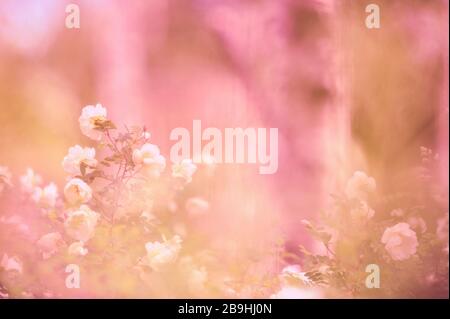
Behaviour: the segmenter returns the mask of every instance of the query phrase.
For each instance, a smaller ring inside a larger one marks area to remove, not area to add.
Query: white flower
[[[68,252],[70,255],[77,256],[84,256],[88,253],[88,249],[84,247],[84,243],[82,241],[78,241],[73,243],[68,247]]]
[[[205,214],[209,209],[209,203],[205,200],[203,198],[197,197],[193,197],[188,199],[185,205],[186,210],[189,215],[193,216],[197,216]]]
[[[195,172],[197,170],[197,166],[193,163],[191,159],[184,159],[179,163],[173,164],[172,169],[172,176],[176,178],[181,178],[185,180],[188,183],[192,181],[192,176]]]
[[[157,158],[160,154],[160,150],[158,146],[157,146],[153,144],[147,143],[143,145],[142,144],[141,148],[137,149],[134,150],[132,156],[133,162],[137,165],[141,164],[145,164],[149,165],[154,163],[157,162]]]
[[[156,177],[160,175],[160,173],[164,170],[166,165],[166,161],[164,157],[160,154],[160,150],[158,146],[153,144],[147,143],[142,145],[140,149],[134,149],[132,156],[133,162],[137,165],[143,165],[143,167],[148,174]]]
[[[85,242],[89,240],[94,234],[97,223],[99,216],[99,214],[90,209],[87,205],[81,205],[81,207],[77,210],[69,212],[66,220],[64,224],[66,232],[69,236],[76,240]]]
[[[365,173],[360,171],[356,171],[346,184],[345,193],[349,199],[353,199],[366,200],[369,194],[375,191],[376,187],[376,183],[374,178],[368,177]]]
[[[418,244],[416,233],[411,229],[409,224],[403,222],[395,225],[386,229],[383,234],[381,241],[385,246],[385,248],[393,260],[403,260],[407,259],[416,253]]]
[[[69,204],[74,205],[85,203],[89,201],[92,197],[92,191],[91,187],[82,180],[78,178],[72,178],[66,185],[64,189],[64,194],[66,199]]]
[[[10,257],[6,254],[4,254],[1,260],[0,264],[0,268],[4,269],[4,271],[15,271],[21,274],[23,270],[23,267],[21,262],[18,258],[14,256]]]
[[[171,240],[163,242],[149,242],[145,244],[146,252],[147,252],[146,256],[142,259],[142,263],[152,268],[153,270],[158,271],[162,270],[164,266],[168,264],[173,263],[176,259],[181,248],[181,239],[179,236],[175,235]]]
[[[58,196],[58,191],[57,186],[53,183],[51,183],[44,187],[45,188],[37,187],[35,188],[33,193],[31,197],[35,202],[43,206],[43,207],[50,208],[55,207]]]
[[[95,158],[96,153],[94,148],[85,147],[85,148],[78,145],[75,146],[71,147],[70,146],[68,154],[64,158],[62,163],[64,170],[68,173],[72,175],[80,175],[81,173],[80,166],[82,162],[89,167],[94,167],[97,165],[97,161]]]
[[[40,175],[36,174],[31,168],[27,168],[26,173],[20,177],[20,181],[23,191],[27,192],[28,193],[33,193],[36,187],[37,187],[42,183],[42,179]]]
[[[61,235],[57,232],[52,232],[54,233],[49,233],[43,236],[37,241],[37,245],[44,259],[48,259],[49,258],[53,255],[58,252],[59,248],[63,245],[63,240]]]
[[[107,114],[107,110],[100,104],[94,105],[89,105],[85,106],[82,110],[81,116],[79,118],[80,129],[84,135],[94,140],[98,141],[101,139],[103,132],[97,129],[102,123],[106,121]]]
[[[320,291],[315,289],[309,288],[307,289],[294,286],[288,286],[290,285],[286,286],[283,286],[280,291],[279,291],[271,296],[272,299],[319,299],[323,298],[323,296]]]
[[[11,186],[11,174],[9,169],[7,168],[9,167],[1,166],[0,167],[0,193],[2,192],[5,186]]]
[[[373,209],[371,209],[365,201],[360,201],[357,207],[351,209],[350,211],[350,215],[354,218],[361,219],[369,219],[373,217],[375,213]]]

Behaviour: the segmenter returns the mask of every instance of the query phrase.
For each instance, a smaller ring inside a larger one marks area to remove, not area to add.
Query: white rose
[[[349,199],[353,199],[366,200],[369,194],[375,191],[376,187],[376,183],[374,178],[368,177],[365,173],[360,171],[356,171],[346,184],[345,193]]]
[[[92,191],[91,187],[82,180],[78,178],[72,178],[66,185],[64,189],[64,194],[66,199],[69,204],[73,205],[85,203],[89,201],[92,197]]]
[[[172,169],[172,176],[176,178],[180,178],[185,180],[188,183],[192,181],[192,176],[195,172],[197,170],[197,166],[193,163],[191,159],[184,159],[179,163],[173,164]]]
[[[35,202],[43,206],[43,207],[50,208],[55,207],[58,196],[58,191],[57,187],[54,183],[50,183],[50,184],[44,187],[45,188],[37,187],[35,188],[33,193],[31,197]]]
[[[61,235],[57,232],[52,232],[54,233],[49,233],[43,236],[37,241],[37,245],[44,259],[47,259],[53,255],[58,252],[59,248],[63,245],[63,240]]]
[[[94,105],[89,105],[85,106],[82,110],[81,116],[79,118],[80,129],[84,135],[94,140],[99,141],[102,136],[102,131],[98,130],[99,125],[106,121],[107,114],[107,110],[100,104]]]
[[[85,242],[89,240],[94,234],[97,223],[99,216],[99,214],[90,209],[87,205],[81,205],[81,207],[77,210],[69,212],[66,220],[64,224],[66,232],[69,236],[76,240]]]
[[[139,148],[134,150],[132,156],[133,162],[137,165],[142,165],[146,173],[153,176],[158,177],[165,168],[166,164],[165,158],[160,154],[160,150],[158,146],[148,143],[146,143]]]
[[[68,252],[70,255],[77,256],[84,256],[88,253],[88,249],[84,247],[84,243],[82,241],[78,241],[73,243],[68,247]]]
[[[20,177],[20,181],[23,191],[27,192],[28,193],[33,193],[35,188],[39,186],[42,182],[42,180],[41,176],[35,173],[32,168],[27,168],[26,173]]]
[[[386,229],[383,234],[381,241],[385,246],[385,248],[393,260],[403,260],[407,259],[416,253],[418,244],[416,233],[411,229],[409,224],[403,222],[395,225]]]
[[[149,242],[145,244],[147,255],[143,258],[142,263],[152,268],[153,270],[158,271],[162,270],[164,266],[168,264],[173,263],[177,258],[179,251],[181,248],[181,238],[176,235],[170,241],[160,242]]]
[[[1,260],[0,264],[0,268],[4,269],[4,271],[15,271],[21,274],[23,270],[22,262],[18,259],[20,258],[14,256],[10,257],[6,254],[4,254]]]
[[[83,163],[90,167],[94,167],[97,165],[97,161],[95,158],[96,153],[94,148],[85,147],[85,148],[78,145],[72,147],[70,147],[68,154],[64,158],[62,163],[64,170],[68,173],[72,175],[81,175],[80,167],[81,163]]]

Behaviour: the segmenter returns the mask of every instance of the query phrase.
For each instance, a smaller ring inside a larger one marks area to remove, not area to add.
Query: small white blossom
[[[33,193],[31,196],[34,202],[35,202],[46,208],[51,208],[55,207],[58,196],[58,190],[57,186],[53,183],[51,183],[44,187],[45,188],[37,187],[35,188]]]
[[[35,173],[32,168],[27,168],[26,173],[20,177],[20,180],[21,186],[24,192],[29,193],[33,193],[36,187],[39,187],[42,182],[42,180],[41,176]]]
[[[68,154],[64,158],[62,164],[65,171],[73,176],[81,174],[80,166],[82,162],[89,167],[94,167],[97,165],[97,161],[95,158],[96,153],[94,148],[85,147],[85,148],[78,145],[75,146],[71,147],[70,146]]]
[[[80,241],[86,242],[93,236],[95,232],[95,228],[99,217],[99,214],[92,210],[86,205],[81,205],[81,207],[77,210],[69,212],[66,220],[64,224],[65,229],[67,234],[74,239]]]
[[[50,258],[52,256],[59,251],[59,250],[63,244],[64,243],[61,235],[57,232],[53,232],[42,236],[37,242],[37,246],[41,253],[43,258],[46,259]]]
[[[84,247],[84,243],[82,241],[78,241],[73,243],[68,247],[68,252],[70,255],[77,256],[84,256],[88,253],[88,249]]]
[[[192,177],[196,170],[197,170],[197,166],[193,163],[191,159],[184,159],[179,163],[173,164],[172,169],[172,176],[176,178],[180,178],[184,180],[188,183],[192,181]]]
[[[64,194],[66,199],[69,204],[74,205],[85,203],[89,201],[92,197],[92,191],[91,187],[82,180],[78,178],[72,178],[66,185],[64,189]]]
[[[97,129],[101,124],[107,120],[107,110],[100,104],[94,105],[89,105],[85,106],[82,110],[81,116],[79,118],[80,129],[84,135],[94,140],[98,141],[101,139],[103,132]]]
[[[7,272],[10,271],[15,271],[21,274],[23,271],[23,266],[21,261],[20,261],[18,257],[14,256],[10,257],[6,254],[4,254],[1,260],[0,264],[0,268]]]
[[[146,143],[139,148],[134,150],[132,156],[133,162],[137,165],[142,165],[144,169],[145,173],[146,173],[152,176],[158,177],[165,168],[166,164],[165,158],[160,154],[160,150],[158,146],[154,145],[155,144]]]
[[[161,271],[166,265],[174,262],[177,258],[179,252],[181,248],[181,238],[176,235],[171,240],[163,242],[149,242],[145,244],[146,252],[147,252],[146,256],[142,258],[142,263],[150,267],[156,271]]]
[[[393,260],[405,260],[407,259],[416,253],[418,244],[416,233],[411,229],[409,224],[403,222],[395,225],[386,229],[383,234],[381,241],[385,246],[385,248]]]
[[[374,178],[367,176],[365,172],[360,171],[356,171],[346,184],[345,193],[349,199],[367,200],[367,197],[376,190],[376,182]]]

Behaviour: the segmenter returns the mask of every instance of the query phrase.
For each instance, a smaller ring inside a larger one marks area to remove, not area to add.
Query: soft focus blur
[[[177,126],[192,130],[192,119],[201,119],[203,127],[274,127],[279,129],[279,168],[275,175],[258,175],[257,166],[235,165],[219,165],[213,183],[208,186],[208,194],[215,216],[206,226],[220,245],[239,251],[241,245],[264,249],[267,241],[282,238],[288,249],[308,240],[300,221],[304,218],[315,219],[330,200],[330,195],[356,170],[364,170],[376,178],[378,190],[386,192],[408,182],[402,177],[420,162],[419,146],[425,146],[439,153],[443,165],[435,168],[443,188],[448,188],[448,0],[423,1],[375,0],[381,10],[381,29],[368,29],[365,25],[367,1],[359,0],[189,0],[115,1],[0,0],[0,164],[10,168],[14,176],[22,174],[30,166],[48,181],[54,180],[61,188],[66,179],[60,163],[70,146],[77,144],[88,146],[92,143],[79,132],[78,119],[82,106],[100,103],[108,109],[108,116],[116,123],[144,125],[152,135],[150,140],[161,147],[161,152],[167,156],[173,142],[169,140],[170,131]],[[66,5],[73,2],[80,6],[81,29],[68,29],[64,26]]]

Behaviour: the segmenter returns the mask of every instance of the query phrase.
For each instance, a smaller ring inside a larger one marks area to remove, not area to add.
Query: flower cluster
[[[418,170],[417,182],[422,188],[400,189],[395,193],[383,194],[375,178],[362,171],[355,171],[344,184],[340,193],[334,194],[331,207],[320,215],[319,223],[303,219],[301,223],[314,241],[289,251],[281,244],[275,244],[275,252],[265,251],[258,255],[264,265],[275,264],[270,270],[253,268],[256,253],[229,264],[211,248],[213,243],[194,227],[209,217],[213,207],[196,183],[202,175],[208,178],[214,173],[211,163],[206,161],[204,174],[196,174],[198,168],[191,159],[186,158],[167,169],[168,164],[159,147],[150,140],[151,134],[143,127],[125,127],[122,131],[108,118],[106,108],[98,104],[83,107],[79,121],[81,131],[94,146],[71,146],[62,162],[62,168],[67,177],[59,191],[57,183],[49,182],[29,168],[18,180],[22,196],[14,196],[15,181],[8,167],[0,166],[0,196],[12,195],[20,201],[18,205],[7,204],[18,210],[0,214],[0,224],[7,225],[5,232],[0,232],[0,244],[8,237],[21,242],[18,249],[0,246],[0,296],[17,298],[66,296],[121,297],[259,297],[284,298],[448,296],[448,273],[449,233],[448,194],[433,186],[432,167],[439,158],[430,150],[421,148],[422,165]],[[64,286],[64,270],[67,264],[78,266],[83,276],[83,288],[75,293]],[[378,289],[367,286],[367,265],[375,265],[380,269],[382,278]],[[35,277],[50,279],[35,281]]]
[[[180,195],[192,184],[197,167],[189,158],[172,165],[171,170],[166,170],[167,163],[158,146],[150,142],[151,134],[141,127],[124,127],[123,132],[108,118],[106,108],[98,104],[84,107],[79,118],[80,131],[96,145],[92,146],[77,145],[70,147],[62,162],[62,168],[68,176],[60,194],[56,183],[44,183],[44,179],[30,168],[19,179],[23,201],[22,206],[37,210],[41,227],[34,229],[19,215],[1,218],[0,222],[19,226],[27,241],[32,244],[31,252],[40,258],[40,269],[47,269],[55,266],[62,267],[71,262],[88,272],[90,281],[85,280],[86,292],[101,291],[97,284],[100,279],[112,291],[119,291],[127,296],[132,296],[143,290],[147,297],[159,297],[172,280],[184,285],[167,294],[174,296],[178,293],[193,294],[200,286],[206,290],[207,267],[212,261],[203,257],[207,252],[206,248],[199,247],[189,250],[182,248],[185,241],[189,246],[189,236],[183,219],[207,214],[210,205],[202,196],[186,197]],[[61,293],[61,288],[51,292],[52,287],[25,287],[26,277],[32,275],[32,265],[27,265],[25,254],[2,252],[0,267],[1,288],[10,291],[2,295],[8,297],[36,297]],[[0,168],[0,192],[14,187],[12,175],[6,166]],[[122,276],[117,276],[116,271],[121,271]],[[177,205],[181,199],[186,203]],[[101,278],[108,277],[107,283]],[[25,290],[16,289],[23,286]],[[158,284],[160,289],[154,290]]]
[[[377,195],[377,184],[374,178],[361,171],[356,171],[345,184],[343,194],[333,194],[334,202],[329,211],[321,214],[321,221],[316,225],[309,221],[303,219],[302,224],[320,246],[314,246],[308,250],[302,244],[296,254],[288,253],[286,259],[291,264],[282,271],[280,282],[281,286],[279,292],[273,295],[274,298],[290,298],[355,297],[397,297],[448,296],[448,203],[441,200],[444,196],[433,187],[433,192],[425,188],[422,193],[415,189],[409,192],[405,191],[384,196]],[[366,267],[375,264],[380,272],[380,285],[376,287],[367,286],[366,281],[368,275]],[[429,177],[431,168],[420,167],[417,183],[422,186],[421,179],[424,175]],[[424,152],[422,148],[422,155],[430,157],[430,151]],[[433,185],[429,179],[427,185]]]

